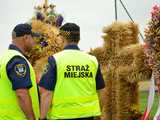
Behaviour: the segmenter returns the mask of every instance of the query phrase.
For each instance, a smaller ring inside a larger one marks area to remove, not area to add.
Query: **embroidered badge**
[[[26,65],[24,64],[18,64],[14,67],[16,68],[14,69],[18,77],[19,76],[24,77],[26,74]]]
[[[50,65],[48,64],[46,64],[44,70],[43,69],[43,74],[46,74],[48,72]]]

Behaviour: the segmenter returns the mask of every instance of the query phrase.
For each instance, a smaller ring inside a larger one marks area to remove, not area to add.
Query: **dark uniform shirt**
[[[30,71],[29,66],[27,62],[23,57],[19,56],[16,56],[12,58],[8,63],[6,69],[8,77],[10,80],[12,84],[12,89],[15,90],[23,88],[28,88],[28,89],[32,87],[32,85],[30,77]],[[23,54],[20,49],[16,47],[17,46],[11,44],[9,47],[10,50],[15,50],[21,53],[22,54]]]
[[[56,62],[54,57],[52,56],[48,58],[48,63],[45,68],[44,71],[43,75],[42,76],[40,81],[39,86],[51,91],[52,90],[54,90],[56,83],[57,73]],[[100,64],[98,67],[96,78],[96,88],[97,90],[101,89],[105,87],[105,85],[102,75],[100,68]],[[64,48],[65,50],[69,49],[76,50],[80,50],[77,45],[69,45]]]

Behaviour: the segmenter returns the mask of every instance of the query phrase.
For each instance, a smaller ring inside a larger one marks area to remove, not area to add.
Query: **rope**
[[[131,16],[129,12],[121,0],[119,0],[122,6],[130,19],[134,24],[134,21]],[[141,32],[139,30],[139,33],[143,41],[144,41],[144,38]]]
[[[117,11],[118,13],[117,8],[117,0],[115,0],[115,20],[117,21],[118,20],[118,16]]]

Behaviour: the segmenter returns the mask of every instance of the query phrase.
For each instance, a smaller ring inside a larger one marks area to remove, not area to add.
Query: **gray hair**
[[[14,31],[12,31],[12,38],[16,38],[16,32]]]

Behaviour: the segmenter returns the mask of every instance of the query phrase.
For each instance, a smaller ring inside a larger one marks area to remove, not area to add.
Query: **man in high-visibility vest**
[[[33,38],[34,35],[32,31],[31,32],[32,28],[29,24],[19,24],[13,29],[12,36],[12,44],[10,45],[8,50],[4,53],[0,59],[0,120],[38,120],[40,116],[39,113],[39,102],[38,97],[37,88],[34,71],[31,65],[24,55],[29,50],[35,45]]]
[[[43,120],[47,119],[48,120],[52,120],[56,119],[61,120],[65,119],[70,120],[70,119],[75,120],[93,120],[94,117],[101,116],[101,112],[100,103],[104,103],[104,98],[101,102],[101,98],[99,101],[98,93],[100,93],[100,98],[104,97],[105,87],[104,81],[101,73],[99,65],[96,58],[80,50],[77,45],[80,39],[80,30],[79,26],[73,23],[67,23],[60,28],[59,39],[64,40],[64,50],[48,58],[48,64],[47,64],[41,79],[39,85],[43,91],[41,94],[41,115],[40,119]]]

